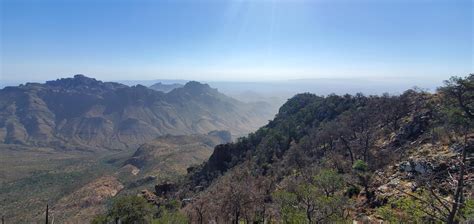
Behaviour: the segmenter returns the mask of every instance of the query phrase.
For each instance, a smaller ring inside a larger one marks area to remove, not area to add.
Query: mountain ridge
[[[175,89],[168,93],[159,92],[140,85],[129,87],[122,84],[111,82],[104,82],[81,75],[76,75],[72,78],[65,78],[47,82],[43,84],[35,83],[29,83],[15,87],[6,87],[0,91],[0,142],[8,144],[19,144],[45,146],[51,146],[63,148],[78,148],[95,150],[99,148],[116,149],[134,148],[143,143],[165,134],[204,134],[214,130],[228,130],[235,136],[240,136],[250,132],[265,122],[271,115],[265,109],[265,105],[258,106],[241,102],[220,93],[208,85],[195,82],[189,82],[181,88]]]

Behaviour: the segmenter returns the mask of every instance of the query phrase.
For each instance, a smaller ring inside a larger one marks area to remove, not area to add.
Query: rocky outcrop
[[[428,110],[427,110],[412,117],[410,121],[402,127],[400,131],[397,134],[392,142],[392,147],[398,147],[402,145],[406,142],[412,141],[416,139],[424,133],[425,133],[427,129],[429,126],[429,122],[431,118],[431,114],[432,112]]]
[[[427,161],[423,159],[419,160],[415,160],[405,161],[399,164],[398,166],[400,171],[402,172],[413,173],[422,174],[422,175],[433,171],[433,165]]]

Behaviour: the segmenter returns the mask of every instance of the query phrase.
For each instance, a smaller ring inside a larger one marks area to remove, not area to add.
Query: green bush
[[[359,190],[361,189],[356,186],[352,186],[348,187],[345,193],[346,196],[350,198],[352,198],[354,196],[360,195],[359,194],[361,190]]]
[[[189,223],[187,216],[181,213],[177,210],[171,209],[169,209],[163,206],[161,206],[159,210],[160,217],[156,219],[154,219],[152,223],[155,224],[184,224]]]
[[[460,212],[462,216],[467,220],[465,221],[474,221],[474,199],[468,199],[464,204]]]
[[[414,199],[411,197],[403,197],[390,202],[384,206],[377,209],[376,213],[386,221],[390,223],[425,223],[432,218],[427,217],[425,212],[423,212],[423,205],[419,201]]]
[[[91,224],[106,224],[110,222],[111,221],[108,216],[104,214],[100,214],[100,215],[95,216],[91,222]]]
[[[360,160],[356,160],[354,163],[352,168],[357,171],[364,172],[368,171],[368,166],[364,161]]]
[[[114,200],[110,209],[107,215],[110,219],[114,220],[118,218],[123,224],[132,223],[137,224],[148,223],[153,217],[155,213],[153,205],[149,204],[144,198],[137,196],[123,196],[125,197],[120,197]]]
[[[281,219],[283,223],[305,223],[306,221],[306,215],[304,211],[305,210],[300,209],[298,205],[299,203],[297,197],[298,196],[294,193],[289,192],[285,191],[278,191],[273,194],[273,197],[278,204],[280,205],[280,209]]]

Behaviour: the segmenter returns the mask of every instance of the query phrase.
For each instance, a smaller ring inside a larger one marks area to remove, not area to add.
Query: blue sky
[[[208,0],[175,0],[167,1],[135,0],[101,1],[83,0],[1,0],[1,80],[40,81],[81,73],[105,80],[142,79],[178,79],[251,81],[326,78],[351,78],[429,80],[445,79],[452,75],[464,75],[474,71],[473,60],[473,1],[469,0],[347,0],[264,0],[242,1]]]

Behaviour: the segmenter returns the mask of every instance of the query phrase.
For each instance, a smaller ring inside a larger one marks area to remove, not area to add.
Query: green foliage
[[[120,220],[121,223],[146,224],[150,223],[155,224],[182,224],[189,223],[187,216],[181,213],[178,209],[180,206],[178,201],[172,200],[161,206],[157,209],[143,198],[138,196],[125,196],[114,199],[111,206],[106,214],[95,216],[91,223],[94,224],[102,224],[115,223],[116,220]]]
[[[447,87],[442,89],[442,93],[432,94],[415,90],[409,90],[399,96],[365,96],[361,94],[341,96],[332,95],[325,97],[308,94],[298,94],[282,106],[276,118],[253,134],[240,139],[237,143],[229,144],[217,148],[201,172],[191,178],[197,184],[202,185],[198,180],[202,179],[199,175],[208,177],[205,183],[210,183],[221,174],[240,164],[249,163],[257,175],[275,177],[277,181],[293,172],[296,184],[289,184],[272,195],[280,210],[281,221],[288,223],[304,223],[314,217],[313,221],[322,218],[323,222],[335,222],[337,215],[329,215],[339,207],[347,206],[347,198],[342,196],[344,182],[338,172],[331,170],[323,170],[311,178],[306,176],[304,180],[298,180],[309,168],[335,167],[340,172],[350,173],[349,181],[355,185],[348,188],[345,195],[350,197],[364,191],[367,200],[360,207],[377,206],[375,191],[377,179],[373,178],[374,170],[384,170],[396,160],[407,155],[400,155],[391,149],[402,148],[424,136],[430,130],[437,135],[437,139],[445,139],[453,132],[448,128],[437,128],[439,124],[451,124],[446,126],[463,126],[473,107],[473,74],[465,79],[453,79]],[[379,209],[378,213],[391,221],[405,220],[405,222],[430,221],[422,212],[423,207],[411,198],[403,198]],[[464,108],[458,107],[457,96],[462,96]],[[386,145],[389,150],[379,150],[380,143]],[[459,83],[463,83],[464,87],[458,89]],[[333,213],[343,216],[339,211]],[[445,108],[438,107],[445,103]],[[439,109],[446,110],[444,114]],[[469,212],[469,206],[464,207]],[[441,142],[437,140],[432,143]]]
[[[121,220],[121,222],[125,224],[130,223],[134,223],[140,224],[149,222],[153,218],[154,212],[154,207],[150,204],[143,198],[138,196],[123,196],[125,197],[120,197],[114,200],[110,209],[109,208],[108,217],[114,220],[117,218]]]
[[[442,101],[443,105],[442,111],[446,116],[450,124],[457,126],[463,126],[472,125],[474,118],[474,74],[470,74],[464,78],[460,77],[452,77],[447,81],[445,81],[445,85],[437,90],[444,96]]]
[[[280,211],[281,219],[283,223],[305,223],[306,219],[306,216],[304,210],[303,210],[298,207],[298,202],[297,195],[294,193],[289,192],[285,191],[278,191],[273,194],[274,201],[275,200],[280,206]]]
[[[95,216],[91,222],[91,224],[106,224],[112,221],[110,219],[107,215],[103,214],[101,214],[96,216]]]
[[[462,208],[461,209],[460,213],[465,219],[466,220],[470,221],[474,221],[474,199],[470,199],[466,200]]]
[[[342,176],[337,173],[336,171],[329,169],[325,169],[321,171],[313,178],[314,184],[317,188],[323,190],[327,197],[332,195],[339,190],[344,186],[344,182]]]
[[[373,190],[370,189],[372,174],[373,173],[369,172],[367,163],[361,160],[356,160],[353,165],[353,170],[355,170],[356,175],[358,179],[359,184],[362,186],[365,192],[366,197],[369,202],[373,199],[374,199],[374,194]]]
[[[183,214],[179,211],[180,205],[179,201],[175,200],[170,200],[160,206],[157,211],[158,217],[154,219],[152,223],[155,224],[182,224],[189,223],[187,216]]]
[[[410,197],[404,197],[391,202],[384,206],[377,209],[376,213],[385,220],[391,223],[424,223],[427,219],[426,215],[423,211],[423,204],[419,203],[421,202]]]
[[[346,190],[345,194],[347,197],[352,198],[353,196],[357,196],[360,192],[361,191],[360,188],[359,188],[356,186],[351,186]]]
[[[174,209],[169,209],[162,205],[159,209],[159,218],[154,219],[152,223],[155,224],[184,224],[189,223],[187,216]]]
[[[365,161],[360,160],[356,160],[354,163],[352,168],[357,171],[364,172],[368,171],[368,167],[367,163],[363,162]]]
[[[349,203],[347,199],[341,192],[344,186],[342,176],[333,170],[326,169],[328,170],[322,170],[309,181],[305,180],[293,180],[287,190],[278,190],[273,196],[280,209],[281,218],[283,223],[312,223],[316,221],[325,223],[334,222],[339,222],[344,221],[343,214],[345,209]]]

